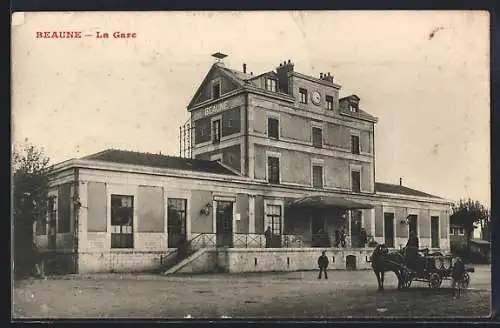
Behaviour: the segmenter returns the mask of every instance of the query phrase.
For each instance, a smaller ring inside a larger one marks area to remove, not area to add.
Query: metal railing
[[[270,240],[266,242],[266,238],[264,234],[250,233],[230,233],[226,234],[206,233],[199,233],[169,254],[162,256],[160,259],[162,266],[172,266],[178,263],[198,250],[204,248],[297,248],[328,248],[335,247],[335,243],[332,239],[330,235],[326,236],[313,235],[313,239],[308,239],[301,235],[291,234],[273,235]],[[347,241],[351,238],[347,238],[345,247],[338,247],[339,249],[351,247]]]

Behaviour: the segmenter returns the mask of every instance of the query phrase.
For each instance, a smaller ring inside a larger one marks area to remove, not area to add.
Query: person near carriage
[[[407,266],[411,269],[415,270],[416,271],[418,270],[419,260],[419,241],[418,237],[415,232],[411,231],[405,248],[406,250],[406,258]]]
[[[320,255],[317,262],[318,264],[319,270],[319,274],[318,279],[321,279],[322,275],[323,272],[324,274],[324,278],[327,279],[328,279],[327,270],[329,263],[329,261],[325,251],[322,251],[321,257]]]
[[[460,297],[463,280],[466,271],[464,262],[463,261],[460,257],[456,257],[455,263],[452,268],[452,282],[453,296],[456,297]]]

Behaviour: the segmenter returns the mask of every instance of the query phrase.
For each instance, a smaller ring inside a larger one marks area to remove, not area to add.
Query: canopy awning
[[[297,207],[332,207],[344,209],[371,209],[375,207],[370,204],[366,204],[355,201],[349,200],[341,197],[329,196],[308,196],[290,200],[287,204],[288,206]]]

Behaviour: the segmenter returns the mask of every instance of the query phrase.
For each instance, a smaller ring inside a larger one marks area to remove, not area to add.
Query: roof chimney
[[[402,178],[400,177],[399,181],[399,185],[402,186]]]
[[[246,73],[246,69],[247,67],[246,63],[243,63],[243,73]]]

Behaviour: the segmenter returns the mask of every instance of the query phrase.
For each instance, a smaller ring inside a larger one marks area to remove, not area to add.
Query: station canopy
[[[306,196],[298,198],[287,200],[287,206],[301,208],[301,207],[314,208],[327,208],[325,207],[332,208],[330,207],[345,209],[347,210],[352,209],[371,209],[375,207],[370,204],[358,202],[341,197],[337,196]]]

